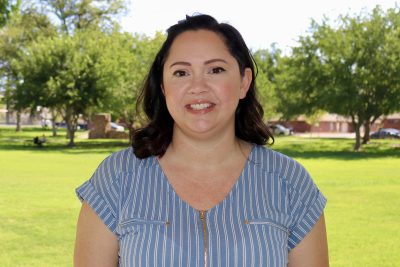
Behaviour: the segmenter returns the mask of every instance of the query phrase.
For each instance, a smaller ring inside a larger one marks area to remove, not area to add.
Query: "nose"
[[[195,75],[193,79],[189,89],[189,93],[192,94],[200,94],[208,91],[208,86],[206,82],[204,77],[201,75]]]

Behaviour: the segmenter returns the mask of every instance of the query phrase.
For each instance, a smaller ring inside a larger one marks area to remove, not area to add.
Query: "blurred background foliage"
[[[125,13],[127,4],[125,0],[34,0],[30,1],[2,1],[0,5],[0,88],[5,96],[3,100],[6,109],[20,114],[24,112],[34,113],[45,107],[49,109],[55,122],[57,117],[66,122],[70,146],[74,146],[74,139],[79,116],[89,120],[94,113],[107,112],[124,122],[131,131],[143,122],[136,113],[135,101],[151,62],[165,37],[161,32],[152,37],[124,32],[117,20]],[[355,149],[360,150],[363,141],[368,142],[370,125],[380,117],[400,111],[400,11],[398,7],[383,10],[378,6],[368,13],[364,12],[351,16],[346,14],[334,19],[326,18],[320,23],[312,21],[307,36],[298,36],[297,45],[284,54],[274,43],[270,48],[251,51],[258,66],[257,86],[259,91],[259,98],[265,111],[265,120],[276,119],[286,120],[302,115],[312,119],[322,112],[333,113],[351,118],[356,134]],[[365,128],[364,138],[361,134],[361,126]],[[21,129],[17,120],[17,130]],[[258,35],[263,39],[263,32]]]

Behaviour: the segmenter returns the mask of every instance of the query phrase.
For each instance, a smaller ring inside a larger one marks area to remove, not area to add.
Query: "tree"
[[[0,32],[0,72],[1,80],[4,81],[4,85],[7,110],[13,110],[17,112],[17,131],[21,130],[19,116],[22,111],[29,106],[28,99],[18,98],[15,94],[15,90],[20,81],[18,75],[15,64],[12,63],[20,60],[20,51],[24,51],[26,46],[41,36],[51,36],[55,34],[55,29],[51,24],[47,17],[37,12],[37,10],[33,8],[28,8],[21,11],[21,13],[15,13],[12,19],[8,23]],[[7,122],[8,120],[8,112],[7,114]]]
[[[400,85],[399,81],[400,63],[400,39],[399,8],[389,9],[385,14],[378,6],[370,14],[365,15],[361,14],[355,17],[343,16],[337,22],[337,27],[330,26],[329,21],[323,20],[322,24],[312,23],[310,36],[301,38],[299,46],[294,48],[292,56],[287,59],[283,67],[285,75],[281,76],[279,85],[282,92],[280,106],[281,110],[290,109],[310,114],[320,109],[350,117],[356,133],[355,151],[361,149],[361,127],[365,125],[365,142],[369,137],[369,125],[382,115],[386,115],[400,109]]]
[[[85,116],[97,107],[103,107],[110,97],[109,92],[113,88],[118,76],[121,72],[112,58],[120,53],[120,49],[112,50],[108,49],[116,46],[110,36],[118,32],[120,26],[114,21],[115,16],[123,10],[123,0],[110,1],[104,0],[38,0],[34,2],[40,8],[46,18],[50,17],[60,19],[56,24],[59,28],[58,34],[50,38],[43,38],[18,53],[18,58],[23,60],[14,60],[17,67],[18,81],[13,99],[21,106],[28,107],[32,110],[39,106],[48,107],[53,111],[62,115],[67,125],[67,134],[70,140],[69,145],[74,145],[74,136],[77,126],[77,118],[81,115]]]
[[[253,53],[253,57],[257,66],[258,71],[256,79],[256,83],[258,91],[259,100],[263,108],[264,112],[264,116],[266,120],[270,119],[277,116],[276,107],[277,100],[276,97],[276,85],[275,81],[277,72],[277,65],[280,59],[281,55],[281,51],[272,45],[270,50],[266,49],[258,50]]]
[[[316,113],[320,112],[322,99],[319,93],[318,89],[324,87],[326,79],[324,69],[315,52],[317,48],[311,37],[301,37],[299,41],[300,45],[292,49],[292,54],[281,57],[277,65],[276,77],[275,82],[276,86],[277,104],[277,111],[281,114],[283,119],[288,120],[299,115],[305,115],[309,117]]]
[[[120,44],[118,56],[119,66],[120,70],[124,72],[119,82],[120,86],[119,88],[114,90],[112,101],[110,105],[110,110],[114,116],[123,120],[126,124],[131,134],[137,125],[142,123],[140,119],[141,115],[136,113],[136,101],[139,92],[143,84],[151,64],[154,59],[157,52],[165,39],[165,35],[158,33],[152,38],[141,35],[130,36],[126,35],[119,41],[115,38],[115,44]]]
[[[38,1],[46,12],[55,16],[59,21],[61,31],[68,35],[73,35],[75,31],[95,26],[105,29],[113,28],[114,24],[114,18],[125,10],[125,0],[112,0],[114,1],[106,0],[38,0]]]
[[[59,18],[58,33],[53,36],[41,38],[18,52],[18,60],[14,60],[18,84],[13,95],[13,99],[17,99],[19,104],[32,110],[39,106],[49,108],[62,116],[66,123],[70,146],[74,145],[74,136],[77,126],[77,120],[81,116],[87,119],[95,112],[109,110],[113,115],[123,119],[132,130],[136,120],[135,107],[137,92],[141,86],[148,69],[157,51],[165,37],[161,34],[157,34],[154,39],[143,36],[121,33],[118,25],[114,20],[115,15],[123,9],[123,1],[61,0],[38,0],[45,15]]]
[[[121,68],[120,56],[116,52],[116,44],[115,35],[109,35],[97,30],[90,29],[77,32],[73,36],[62,35],[51,38],[44,38],[34,43],[23,52],[25,56],[19,63],[19,72],[24,81],[17,89],[17,93],[33,100],[31,103],[32,107],[43,106],[57,110],[62,116],[66,123],[70,146],[74,146],[74,137],[80,116],[88,117],[94,107],[101,108],[108,108],[115,93],[119,88],[123,79],[125,69]]]
[[[19,8],[21,1],[22,0],[9,1],[11,0],[0,0],[0,27],[4,26],[10,19],[13,13],[16,13]]]

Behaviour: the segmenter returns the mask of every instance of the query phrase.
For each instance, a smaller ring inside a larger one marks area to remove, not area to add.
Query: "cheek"
[[[241,96],[241,91],[239,86],[237,82],[228,81],[220,85],[218,91],[219,89],[219,94],[221,98],[228,102],[237,102]]]
[[[165,99],[168,109],[171,113],[171,109],[175,109],[179,106],[178,105],[182,100],[182,90],[179,90],[179,88],[169,86],[164,88],[164,95]]]
[[[164,81],[164,95],[167,102],[173,103],[177,103],[182,101],[186,93],[187,95],[187,91],[190,86],[190,82],[185,79],[177,79],[173,80],[168,80]]]

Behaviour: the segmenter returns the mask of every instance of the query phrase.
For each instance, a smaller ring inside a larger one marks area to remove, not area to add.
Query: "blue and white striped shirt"
[[[252,150],[240,177],[224,200],[206,212],[197,211],[181,199],[174,191],[163,172],[156,157],[141,159],[135,157],[131,148],[114,153],[102,162],[92,177],[76,190],[80,199],[87,202],[111,231],[119,238],[119,266],[172,266],[176,267],[199,266],[215,267],[232,266],[268,266],[273,267],[288,266],[288,252],[296,246],[311,229],[322,214],[326,201],[304,168],[291,158],[264,147],[255,145]]]

